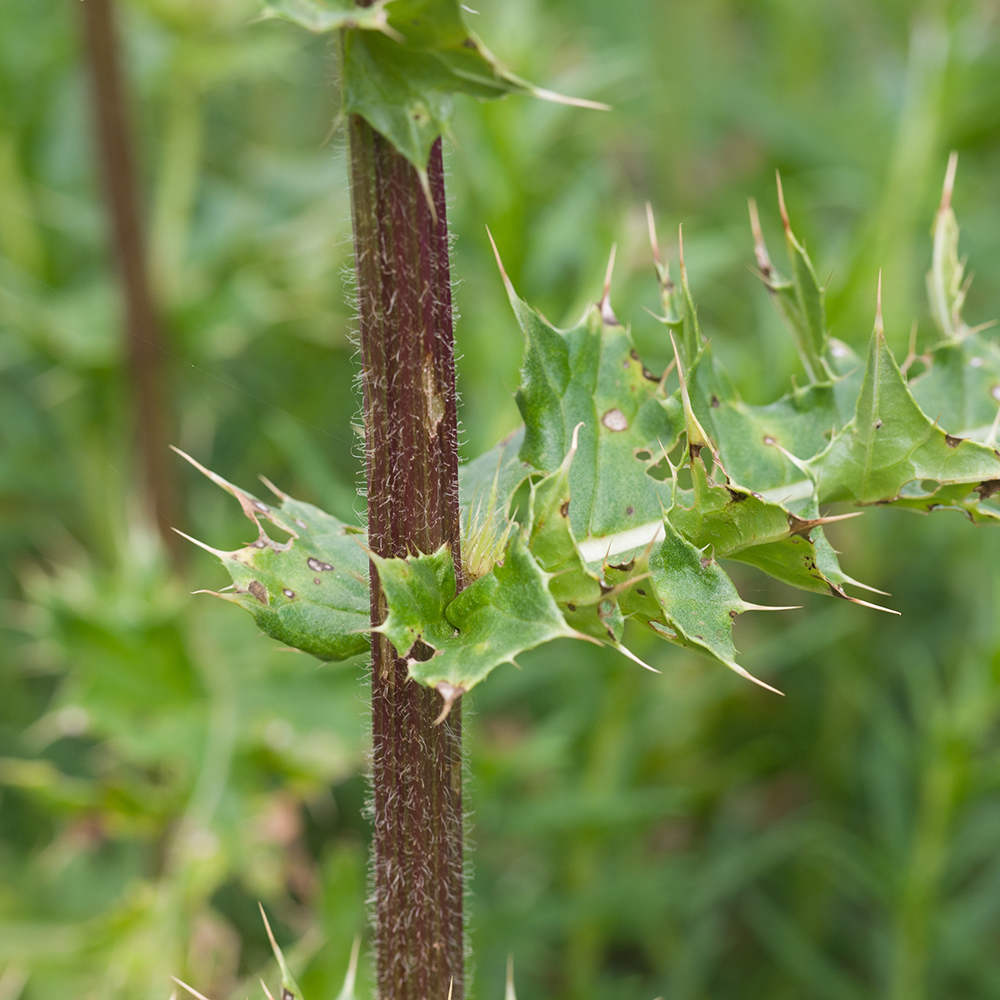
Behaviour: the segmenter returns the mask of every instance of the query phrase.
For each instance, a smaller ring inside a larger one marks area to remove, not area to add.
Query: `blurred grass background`
[[[364,927],[366,847],[362,662],[330,667],[275,647],[238,610],[187,592],[223,583],[222,568],[195,549],[175,574],[138,516],[120,308],[96,166],[77,5],[47,0],[9,0],[0,6],[0,753],[0,999],[168,997],[173,973],[215,998],[248,995],[269,957],[255,902],[264,901],[312,999],[337,995],[354,934]],[[872,511],[834,536],[848,573],[891,592],[900,619],[781,589],[746,571],[737,578],[745,597],[763,603],[805,603],[803,612],[739,620],[744,664],[787,692],[782,700],[642,634],[633,643],[662,677],[576,644],[550,646],[495,674],[467,708],[474,871],[470,904],[478,997],[501,996],[506,953],[513,952],[520,998],[935,1000],[1000,996],[1000,535],[956,517]],[[1000,313],[1000,9],[995,2],[760,0],[481,0],[470,21],[502,58],[532,81],[614,105],[607,115],[514,99],[486,106],[461,101],[448,147],[465,450],[471,458],[519,422],[512,398],[522,346],[485,239],[489,224],[517,289],[555,321],[571,321],[597,294],[611,242],[619,244],[613,299],[652,369],[666,361],[647,247],[642,203],[653,202],[664,246],[683,222],[687,265],[703,325],[747,398],[764,402],[784,392],[797,361],[754,275],[745,199],[756,196],[778,250],[773,171],[780,168],[793,221],[828,285],[833,334],[859,347],[871,331],[877,270],[883,268],[888,338],[902,355],[914,322],[921,347],[934,338],[923,295],[931,222],[949,149],[960,151],[956,205],[974,280],[966,316],[975,325]],[[346,518],[359,509],[349,289],[349,204],[341,136],[326,141],[337,107],[331,46],[283,24],[251,24],[254,0],[119,0],[119,11],[178,446],[250,489],[258,473]],[[180,528],[224,548],[248,539],[238,505],[176,460],[171,467],[183,499]]]

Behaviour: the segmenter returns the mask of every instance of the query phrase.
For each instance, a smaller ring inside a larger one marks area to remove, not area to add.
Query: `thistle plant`
[[[825,524],[861,513],[822,513],[831,503],[959,510],[975,523],[999,520],[1000,349],[963,320],[965,282],[951,200],[956,162],[952,156],[936,220],[928,288],[941,339],[914,374],[915,350],[900,367],[888,347],[874,274],[875,323],[865,358],[829,335],[822,287],[808,254],[792,228],[779,183],[778,199],[788,258],[787,277],[773,263],[751,202],[753,248],[758,274],[795,340],[805,375],[802,384],[766,407],[743,401],[702,333],[681,247],[676,281],[659,249],[651,210],[649,216],[652,255],[674,361],[660,374],[647,369],[611,303],[613,252],[602,294],[574,327],[560,331],[521,299],[496,258],[526,348],[516,400],[524,425],[489,452],[459,469],[446,207],[441,142],[455,92],[486,99],[520,91],[551,98],[507,72],[465,27],[460,6],[449,0],[397,0],[358,7],[315,0],[274,0],[265,13],[337,35],[349,148],[367,475],[367,526],[348,523],[272,488],[277,500],[267,503],[206,469],[201,470],[236,498],[258,534],[249,546],[217,554],[233,581],[219,596],[248,610],[264,633],[325,660],[343,660],[371,648],[374,926],[378,996],[387,998],[464,996],[461,699],[494,670],[552,639],[570,638],[611,647],[627,657],[626,619],[750,678],[738,661],[732,633],[736,617],[763,608],[742,599],[723,565],[729,560],[748,564],[793,587],[877,608],[854,591],[871,590],[846,574],[824,532]]]

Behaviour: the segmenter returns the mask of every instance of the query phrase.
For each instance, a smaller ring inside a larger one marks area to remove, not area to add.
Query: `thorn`
[[[576,424],[573,431],[570,448],[563,462],[568,467],[576,453],[578,449],[579,430],[585,426],[585,422],[581,421]]]
[[[612,245],[605,276],[602,296],[599,306],[603,322],[611,327],[621,325],[610,305],[610,291],[612,275],[616,256],[617,244]]]
[[[425,198],[434,225],[438,225],[438,217],[432,193],[430,188],[429,179],[426,169],[418,169],[417,171],[419,182]]]
[[[239,603],[236,594],[214,591],[207,589],[200,589],[189,593],[193,596],[205,594],[206,595],[215,596],[231,603]],[[231,588],[226,588],[224,589],[228,590]]]
[[[831,589],[834,595],[853,603],[876,610],[896,615],[900,615],[899,611],[874,604],[853,596],[849,595],[840,587],[831,585]]]
[[[833,515],[808,519],[803,519],[792,513],[788,515],[790,535],[806,535],[814,528],[829,523],[850,519],[863,515],[864,511],[857,511],[838,515]]]
[[[761,680],[755,677],[742,667],[734,662],[727,662],[727,665],[731,667],[737,674],[765,689],[780,696],[784,696],[783,692]]]
[[[169,445],[171,449],[191,464],[213,482],[238,500],[245,515],[254,522],[258,529],[261,538],[266,538],[257,516],[258,511],[253,497],[204,466],[192,457],[173,445]],[[265,508],[259,511],[265,513],[270,517],[270,511]]]
[[[611,111],[611,105],[586,99],[565,96],[544,88],[532,87],[531,92],[535,97],[555,103],[592,110]]]
[[[786,449],[771,436],[767,435],[764,439],[764,445],[774,447],[815,485],[815,480],[808,466],[808,463],[798,458]]]
[[[846,576],[845,581],[856,587],[860,588],[872,593],[878,594],[882,596],[891,597],[890,593],[860,582]]]
[[[512,284],[506,272],[497,247],[488,225],[486,229],[490,243],[492,247],[501,277],[509,297],[516,298],[516,294]]]
[[[774,269],[769,257],[763,237],[757,206],[755,199],[750,198],[748,202],[752,233],[754,241],[754,251],[758,268],[765,283],[769,282],[774,273]]]
[[[916,317],[914,318],[911,327],[908,350],[907,356],[900,366],[901,372],[905,378],[909,369],[912,365],[919,357],[916,352],[917,342],[917,330],[918,326]]]
[[[605,642],[595,637],[571,628],[564,634],[568,637],[584,641],[604,649]]]
[[[454,705],[463,694],[466,693],[466,689],[460,686],[456,687],[448,682],[443,681],[436,685],[436,689],[443,699],[444,704],[440,713],[434,721],[433,725],[437,726],[443,723],[449,715]]]
[[[183,538],[215,556],[221,560],[231,557],[234,553],[219,550],[193,537],[188,535],[179,529],[173,527],[170,529]]]
[[[939,212],[944,212],[950,210],[958,159],[958,152],[953,150],[950,154],[947,166]]]
[[[263,979],[260,979],[260,983],[265,994],[268,1000],[274,1000],[273,996],[270,992]]]
[[[514,984],[514,976],[513,957],[512,953],[508,953],[507,962],[504,1000],[516,1000]]]
[[[452,976],[449,981],[448,1000],[452,1000],[453,991],[454,977]]]
[[[286,502],[292,498],[282,491],[271,482],[268,478],[261,474],[258,477],[261,481],[276,497],[283,502]]]
[[[875,324],[875,331],[880,337],[884,336],[884,327],[882,309],[882,272],[880,267],[879,271],[877,289],[876,313]]]
[[[776,170],[776,182],[779,207],[783,225],[786,233],[791,234],[791,229],[790,222],[785,203],[780,172]]]
[[[631,660],[647,670],[657,674],[661,673],[658,669],[646,663],[630,650],[622,644],[615,643],[614,648]]]
[[[178,978],[171,975],[170,978],[198,1000],[208,1000],[208,998]]]
[[[654,215],[651,204],[648,200],[646,203],[646,217],[651,250],[655,266],[659,275],[663,268],[662,258],[657,238]]]
[[[764,606],[746,602],[742,602],[744,610],[755,611],[773,611],[796,610],[802,609],[803,606]]]

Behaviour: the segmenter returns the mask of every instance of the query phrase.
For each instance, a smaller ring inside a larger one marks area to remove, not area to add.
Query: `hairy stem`
[[[178,538],[170,529],[173,522],[174,484],[168,466],[169,429],[162,372],[162,337],[149,284],[124,83],[115,30],[113,0],[84,0],[81,6],[87,60],[92,81],[97,148],[110,223],[112,241],[124,300],[127,362],[132,402],[135,442],[146,510],[169,551],[176,557]]]
[[[379,555],[397,557],[450,544],[460,581],[457,427],[450,278],[441,143],[435,144],[427,171],[433,211],[414,168],[362,119],[352,115],[348,127],[367,462],[369,546]],[[434,725],[442,704],[438,694],[409,680],[407,666],[383,637],[375,634],[372,649],[372,701],[374,833],[373,857],[377,984],[379,1000],[445,1000],[451,987],[454,1000],[464,996],[463,885],[463,844],[460,713],[457,706],[442,724]],[[378,625],[385,617],[385,601],[373,566],[371,574],[372,622]]]

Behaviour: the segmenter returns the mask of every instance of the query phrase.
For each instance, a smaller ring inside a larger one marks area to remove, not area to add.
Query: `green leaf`
[[[230,574],[234,589],[226,592],[206,591],[248,610],[266,635],[325,660],[344,660],[368,649],[369,603],[368,560],[363,547],[364,533],[313,506],[276,492],[280,499],[280,506],[266,504],[179,452],[192,464],[238,500],[245,513],[259,531],[255,542],[228,553],[189,539],[217,556]],[[260,523],[263,518],[291,537],[285,542],[272,541]]]
[[[700,457],[691,463],[693,487],[691,507],[676,502],[667,515],[671,524],[698,549],[711,551],[716,558],[730,558],[749,564],[794,587],[823,594],[833,593],[843,597],[842,585],[847,579],[842,572],[831,549],[824,550],[821,556],[813,537],[821,537],[821,524],[838,518],[804,517],[779,504],[733,483],[717,484],[710,479],[705,465]],[[833,566],[829,565],[828,556],[833,556]],[[827,575],[827,568],[833,571],[833,577]]]
[[[260,20],[280,19],[292,22],[314,33],[323,33],[346,28],[365,30],[386,31],[388,27],[386,7],[389,0],[381,0],[367,7],[360,7],[351,0],[265,0]]]
[[[907,483],[929,480],[943,485],[984,483],[1000,478],[1000,455],[993,448],[946,433],[920,409],[909,390],[897,364],[886,344],[879,312],[870,345],[867,364],[854,418],[834,439],[826,450],[807,464],[816,481],[821,502],[848,501],[865,504],[888,504],[899,500]]]
[[[428,660],[409,659],[410,677],[439,690],[448,702],[470,690],[501,663],[512,662],[519,653],[559,637],[581,637],[565,621],[548,587],[549,578],[529,551],[519,531],[513,534],[502,559],[489,574],[473,582],[456,596],[454,572],[446,546],[432,554],[400,559],[374,558],[390,612],[380,629],[390,640],[401,657],[411,653],[415,637],[435,651]]]
[[[360,115],[410,161],[424,179],[432,145],[446,129],[453,113],[453,96],[459,92],[483,101],[515,92],[587,107],[604,108],[593,102],[564,98],[528,83],[506,70],[466,26],[459,0],[383,0],[368,7],[358,7],[348,0],[266,0],[263,18],[290,20],[314,32],[341,31],[343,113]]]
[[[515,398],[526,425],[519,458],[545,474],[558,468],[569,450],[575,427],[582,423],[578,452],[569,474],[573,500],[569,519],[576,538],[600,537],[659,521],[670,490],[647,473],[677,441],[684,425],[679,398],[666,396],[660,379],[643,366],[628,330],[616,320],[606,301],[589,309],[579,324],[565,332],[555,329],[542,315],[520,300],[507,280],[508,295],[526,342],[521,382]]]
[[[456,595],[457,584],[452,553],[449,545],[442,545],[436,552],[407,558],[383,558],[373,553],[369,554],[378,571],[380,582],[387,601],[387,614],[385,620],[376,630],[387,637],[401,657],[409,655],[416,643],[425,641],[431,646],[446,633],[455,631],[446,620],[446,608]]]
[[[538,476],[537,471],[519,457],[524,440],[525,430],[523,424],[483,455],[459,467],[460,492],[462,508],[467,510],[482,497],[488,495],[496,483],[498,508],[511,518],[523,521],[525,513],[510,509],[510,503],[518,489],[532,474]]]
[[[612,588],[603,586],[599,576],[587,568],[573,535],[569,517],[571,506],[570,471],[578,445],[579,425],[575,430],[570,450],[556,471],[532,486],[527,533],[529,548],[543,570],[551,575],[549,588],[567,622],[573,629],[618,647],[621,641],[624,622],[615,600],[609,594]]]
[[[664,538],[628,563],[606,567],[608,582],[624,583],[634,575],[650,574],[647,578],[622,591],[619,602],[625,617],[633,617],[661,637],[673,643],[711,656],[741,675],[771,690],[775,690],[752,676],[737,663],[732,633],[733,621],[738,615],[753,608],[741,600],[731,580],[710,555],[691,544],[666,519],[663,524]]]

